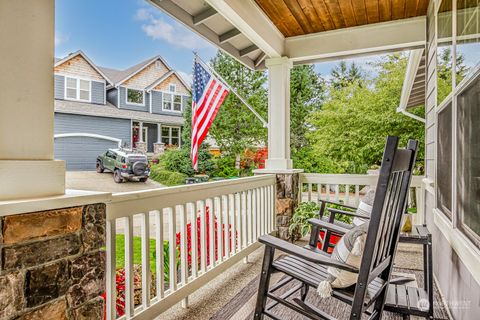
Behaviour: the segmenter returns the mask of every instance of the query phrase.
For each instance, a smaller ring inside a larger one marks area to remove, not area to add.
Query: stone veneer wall
[[[276,188],[276,213],[278,237],[284,239],[288,239],[288,229],[292,215],[298,205],[299,197],[299,173],[287,173],[285,174],[276,174],[277,181]]]
[[[105,244],[106,204],[94,204],[83,206],[0,217],[0,320],[15,319],[103,319],[103,300],[101,296],[105,289]]]

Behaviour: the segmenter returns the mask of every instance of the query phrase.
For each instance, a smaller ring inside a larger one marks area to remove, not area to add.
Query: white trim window
[[[126,88],[126,92],[125,96],[126,100],[126,104],[144,106],[145,104],[145,91],[143,90],[130,88]]]
[[[65,99],[70,100],[90,102],[91,100],[91,81],[89,80],[77,78],[73,77],[65,76]]]
[[[162,125],[161,128],[161,142],[165,144],[166,145],[172,145],[180,147],[181,145],[181,129],[180,127],[172,126],[168,126]]]
[[[169,93],[163,93],[163,97],[162,110],[167,111],[178,112],[182,112],[183,110],[183,102],[182,95]]]
[[[436,119],[437,130],[436,149],[436,211],[443,214],[442,219],[449,221],[452,229],[466,236],[474,247],[480,248],[480,222],[478,214],[480,210],[480,156],[479,152],[480,136],[478,129],[480,125],[480,58],[479,50],[480,46],[480,4],[473,6],[464,6],[465,0],[443,0],[439,2],[436,14],[437,58],[437,96]]]
[[[176,92],[176,84],[169,84],[169,91],[172,92]]]

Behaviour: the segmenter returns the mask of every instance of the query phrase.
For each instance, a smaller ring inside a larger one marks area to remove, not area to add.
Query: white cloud
[[[55,34],[55,46],[61,45],[69,40],[69,36],[67,35],[62,35],[61,33],[57,32]]]
[[[152,12],[152,11],[145,8],[141,8],[137,10],[135,17],[136,20],[144,21],[142,28],[146,35],[155,40],[163,40],[173,45],[181,48],[196,49],[206,48],[210,45],[204,40],[174,20],[172,23],[166,21],[163,17],[159,17]]]
[[[191,86],[193,82],[193,75],[191,74],[187,74],[187,73],[182,71],[178,71],[178,73],[183,80],[189,85]]]

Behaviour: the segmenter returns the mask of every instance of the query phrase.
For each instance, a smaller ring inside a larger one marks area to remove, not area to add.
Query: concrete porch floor
[[[197,291],[189,297],[189,307],[186,309],[182,308],[180,303],[176,305],[155,319],[157,320],[202,320],[209,319],[231,300],[259,274],[261,267],[263,256],[263,247],[253,252],[248,258],[248,263],[240,262]],[[416,245],[400,244],[395,262],[395,268],[401,268],[419,270],[423,270],[423,265],[421,259],[421,247]],[[435,304],[443,304],[443,301],[435,301]],[[411,319],[422,319],[415,317],[411,317]],[[423,286],[420,282],[419,286]]]

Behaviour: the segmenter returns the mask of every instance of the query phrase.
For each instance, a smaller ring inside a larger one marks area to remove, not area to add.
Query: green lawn
[[[116,234],[116,268],[123,268],[125,260],[125,242],[124,235],[120,234]],[[134,264],[142,265],[141,248],[141,237],[133,237],[133,254]],[[155,253],[156,242],[154,239],[150,239],[150,264],[151,272],[156,272],[156,268]]]

